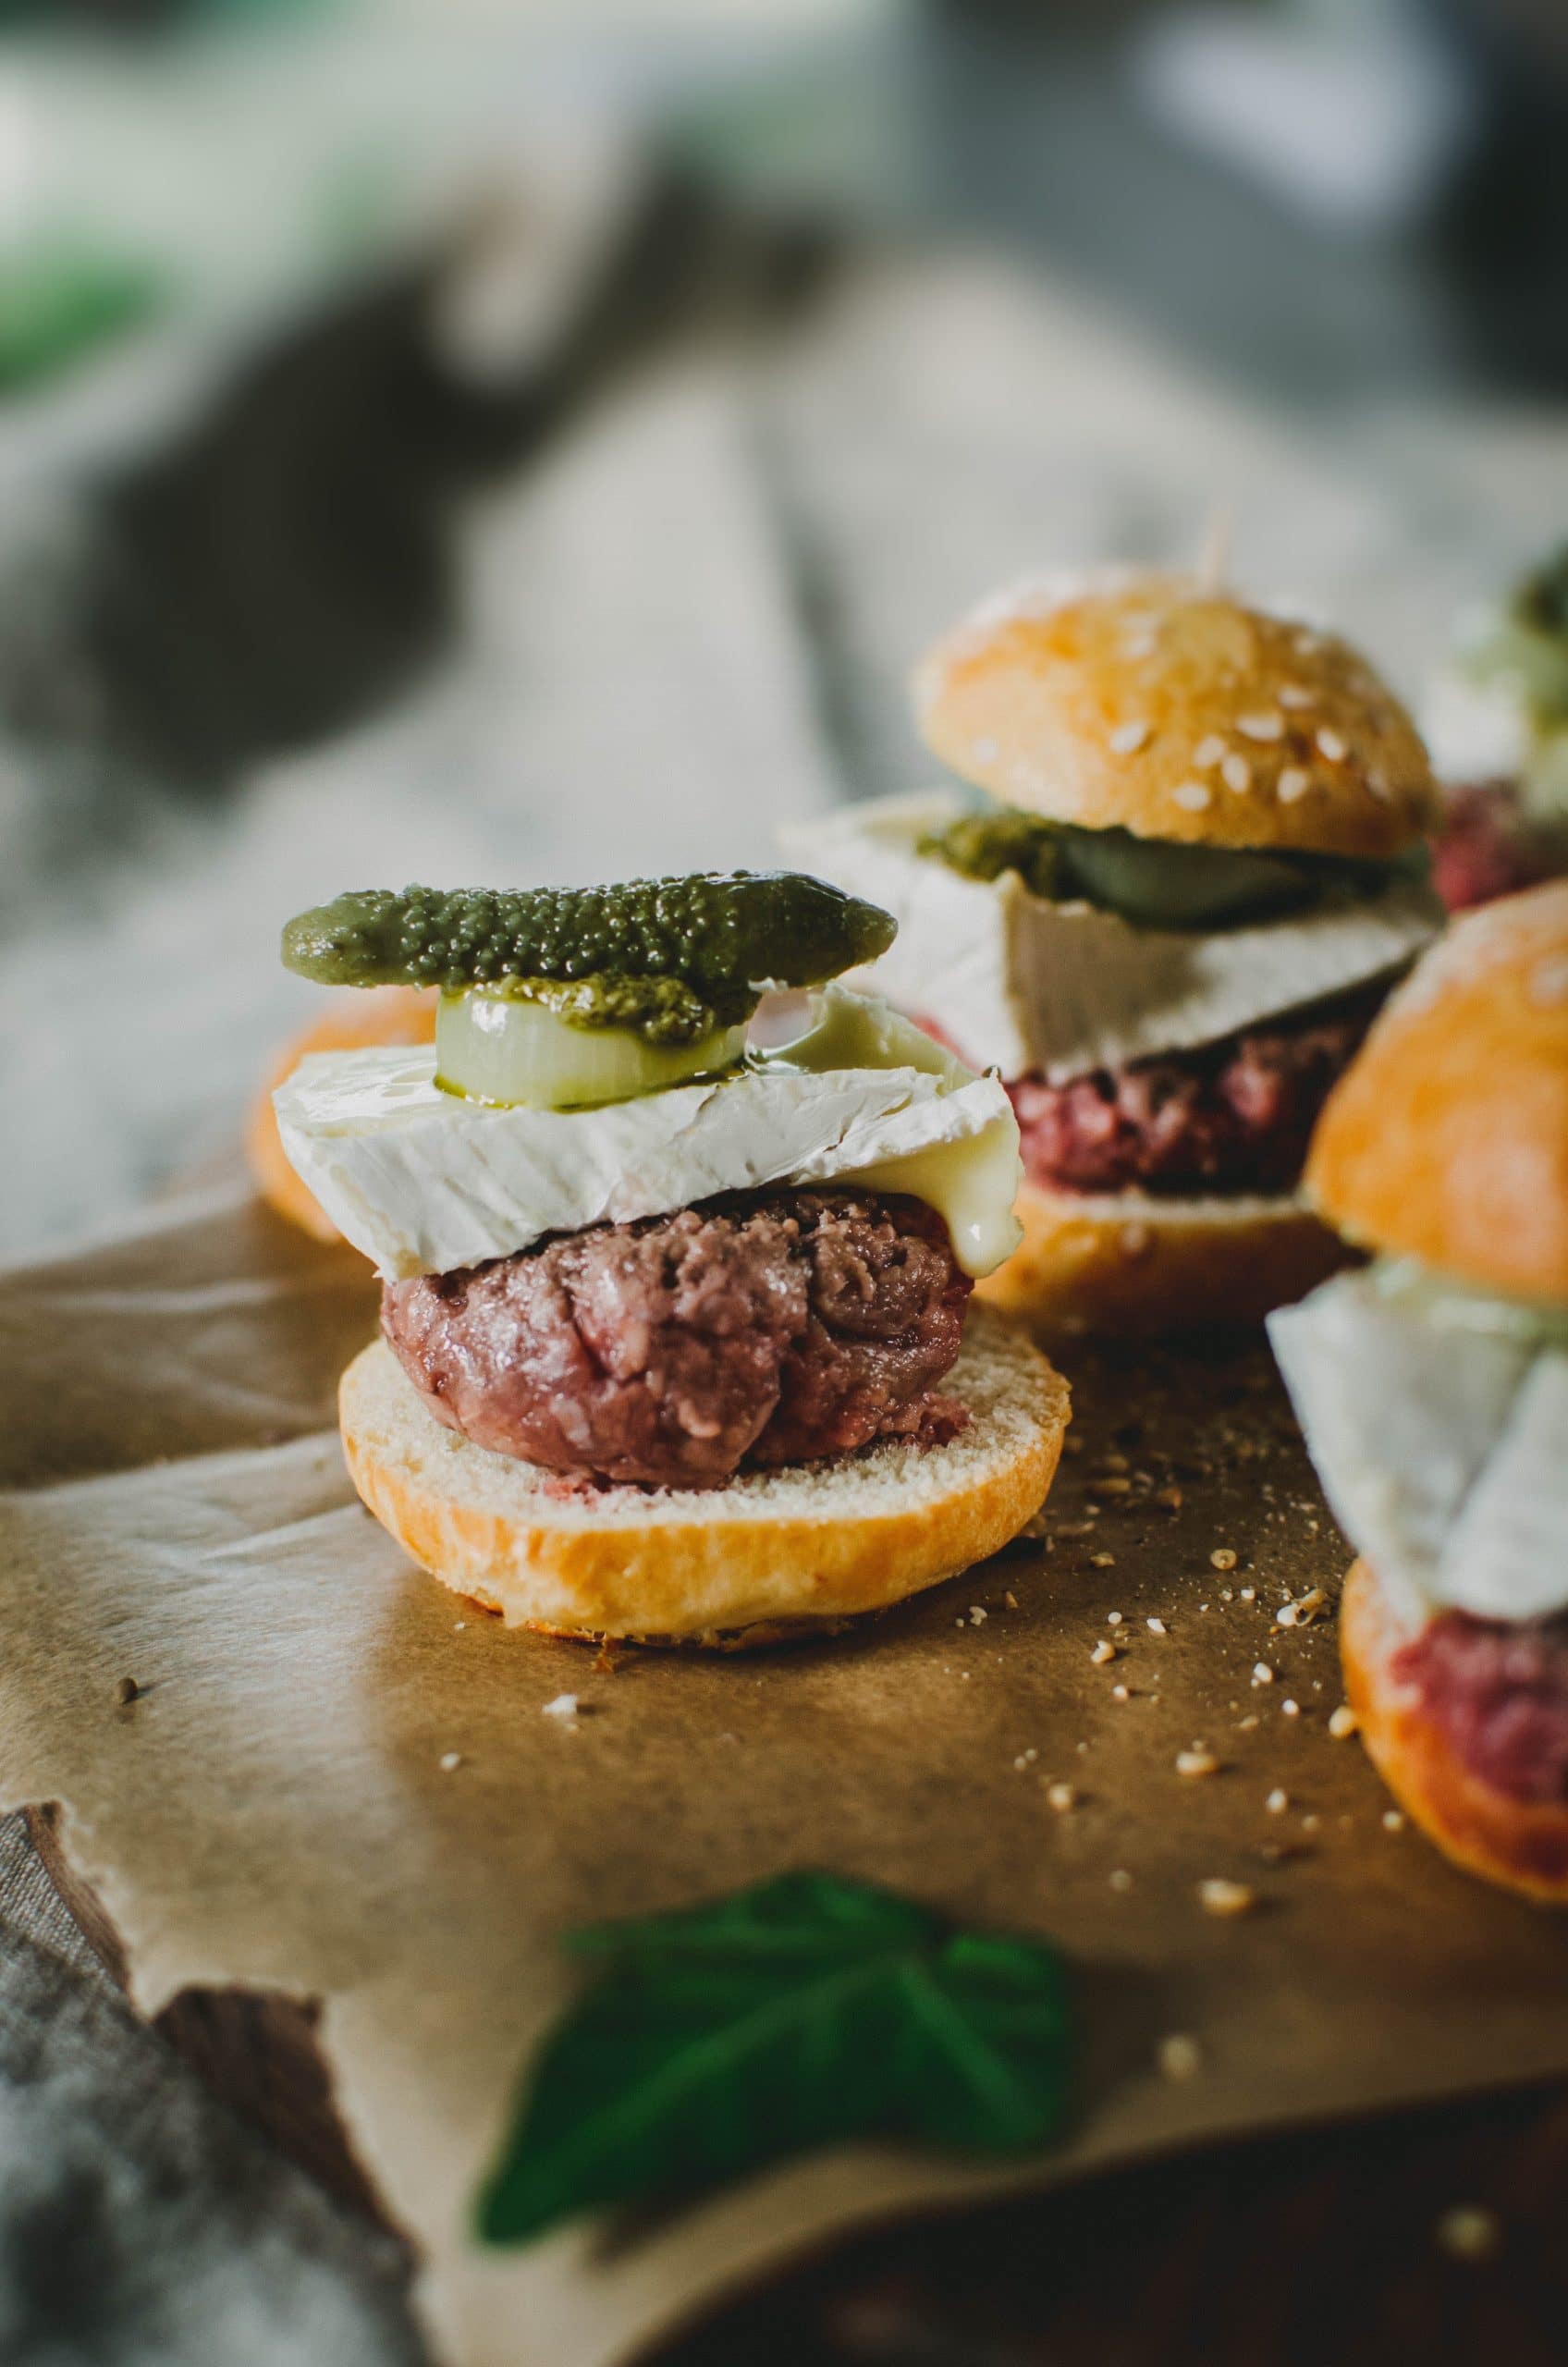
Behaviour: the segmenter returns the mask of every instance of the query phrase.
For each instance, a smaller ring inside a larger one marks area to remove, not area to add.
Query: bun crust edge
[[[1053,1194],[1025,1181],[1014,1206],[1024,1231],[1022,1245],[995,1273],[976,1285],[976,1297],[1046,1331],[1151,1336],[1211,1326],[1240,1329],[1259,1325],[1269,1311],[1304,1295],[1347,1261],[1347,1252],[1329,1229],[1295,1201],[1159,1201],[1130,1196],[1122,1208],[1114,1196],[1094,1198]]]
[[[1440,1732],[1390,1674],[1390,1661],[1405,1637],[1373,1569],[1359,1559],[1347,1576],[1341,1607],[1341,1647],[1347,1693],[1369,1755],[1385,1784],[1410,1817],[1452,1861],[1466,1871],[1544,1903],[1568,1905],[1568,1805],[1521,1801],[1488,1785],[1462,1764]]]
[[[361,1500],[416,1562],[441,1582],[519,1625],[570,1637],[719,1646],[770,1642],[878,1611],[969,1567],[1006,1545],[1042,1506],[1055,1474],[1070,1414],[1067,1386],[1041,1353],[993,1313],[972,1310],[962,1352],[945,1386],[972,1407],[972,1426],[949,1445],[920,1451],[895,1442],[842,1462],[745,1475],[712,1491],[611,1489],[585,1501],[552,1488],[549,1474],[476,1448],[435,1421],[383,1343],[373,1343],[348,1367],[340,1388],[340,1423],[348,1468]]]
[[[1311,1200],[1353,1239],[1383,1251],[1405,1254],[1498,1292],[1568,1302],[1568,880],[1496,901],[1458,922],[1397,988],[1324,1107],[1307,1161],[1305,1186]]]

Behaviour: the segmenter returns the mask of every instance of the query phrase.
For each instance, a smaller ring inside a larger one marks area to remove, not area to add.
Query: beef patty
[[[1433,882],[1448,912],[1457,912],[1527,888],[1568,872],[1568,827],[1537,818],[1528,811],[1517,783],[1493,779],[1450,791],[1432,845]]]
[[[1506,1795],[1525,1801],[1568,1802],[1568,1616],[1515,1622],[1485,1619],[1452,1610],[1436,1616],[1394,1657],[1390,1674],[1418,1693],[1423,1712],[1441,1731],[1456,1757],[1473,1773]]]
[[[1328,1094],[1359,1047],[1388,989],[1383,984],[1188,1053],[1158,1056],[1084,1074],[1058,1086],[1029,1077],[1008,1085],[1020,1125],[1025,1171],[1042,1189],[1106,1194],[1134,1188],[1154,1194],[1275,1194],[1292,1190],[1299,1181],[1311,1132]]]
[[[611,1481],[700,1487],[720,1483],[742,1465],[789,1464],[851,1452],[885,1436],[953,1437],[968,1419],[962,1406],[933,1392],[957,1357],[970,1282],[957,1269],[942,1219],[911,1196],[800,1189],[730,1196],[658,1218],[557,1236],[508,1259],[386,1286],[381,1318],[386,1341],[436,1417],[479,1445],[558,1472]]]

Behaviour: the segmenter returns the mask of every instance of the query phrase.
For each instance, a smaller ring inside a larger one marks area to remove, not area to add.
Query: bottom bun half
[[[1410,1635],[1369,1564],[1358,1559],[1346,1579],[1341,1612],[1341,1642],[1347,1693],[1373,1762],[1401,1806],[1450,1858],[1464,1870],[1546,1903],[1568,1905],[1568,1804],[1522,1800],[1498,1789],[1469,1771],[1410,1690],[1394,1677],[1390,1662]]]
[[[1040,1352],[987,1309],[972,1309],[962,1353],[943,1389],[970,1407],[971,1425],[949,1445],[923,1449],[895,1440],[840,1461],[741,1474],[714,1490],[614,1489],[575,1495],[540,1468],[477,1447],[436,1421],[384,1343],[367,1347],[343,1375],[340,1427],[349,1472],[362,1501],[414,1560],[447,1586],[518,1624],[576,1637],[729,1647],[763,1643],[881,1609],[953,1576],[1007,1544],[1041,1507],[1054,1476],[1070,1415],[1067,1386]]]
[[[1231,1328],[1257,1325],[1269,1311],[1304,1295],[1347,1261],[1337,1237],[1292,1198],[1164,1199],[1135,1193],[1096,1196],[1053,1194],[1025,1181],[1014,1206],[1024,1233],[1020,1249],[976,1289],[985,1300],[1047,1331],[1148,1335],[1218,1325]]]

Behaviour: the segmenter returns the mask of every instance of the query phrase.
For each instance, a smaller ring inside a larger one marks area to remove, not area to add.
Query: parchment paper
[[[350,1496],[329,1421],[337,1369],[374,1322],[373,1291],[357,1259],[316,1247],[235,1195],[215,1196],[67,1261],[0,1280],[0,1800],[63,1802],[65,1846],[126,1939],[136,2001],[151,2012],[190,1982],[267,1984],[325,2000],[321,2036],[351,2141],[426,2262],[420,2300],[437,2349],[459,2367],[613,2362],[719,2287],[851,2221],[1236,2131],[1568,2070],[1562,1925],[1454,1874],[1408,1830],[1393,1831],[1358,1746],[1327,1735],[1339,1687],[1331,1626],[1276,1630],[1277,1604],[1337,1579],[1344,1560],[1262,1348],[1077,1357],[1075,1445],[1050,1506],[1050,1532],[851,1637],[753,1659],[623,1655],[609,1668],[580,1647],[509,1633],[415,1572]],[[1072,1956],[1087,2037],[1076,2123],[1055,2154],[1012,2172],[864,2149],[799,2162],[683,2212],[569,2231],[519,2254],[482,2254],[466,2238],[467,2210],[531,2042],[568,1993],[553,1938],[574,1920],[677,1905],[791,1864],[823,1864],[906,1886],[956,1912],[1055,1935]],[[1212,1874],[1253,1884],[1256,1910],[1222,1922],[1200,1911],[1194,1886]],[[1180,2030],[1201,2044],[1196,2078],[1161,2077],[1158,2041]],[[1183,1779],[1174,1757],[1200,1740],[1224,1762],[1219,1774]],[[564,1690],[582,1699],[575,1722],[540,1714]],[[1063,1814],[1046,1787],[1065,1780],[1081,1797]],[[1090,1648],[1114,1636],[1121,1656],[1096,1667]],[[119,1707],[122,1675],[146,1690]]]

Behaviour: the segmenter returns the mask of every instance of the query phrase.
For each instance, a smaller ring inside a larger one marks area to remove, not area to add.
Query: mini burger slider
[[[1336,1516],[1361,1555],[1346,1580],[1341,1637],[1349,1695],[1372,1757],[1398,1798],[1451,1858],[1477,1873],[1538,1897],[1568,1903],[1568,882],[1502,900],[1462,920],[1395,995],[1325,1110],[1305,1176],[1316,1205],[1375,1261],[1271,1318],[1272,1341]]]
[[[1344,642],[1182,577],[1117,571],[1026,589],[986,607],[927,657],[915,684],[927,744],[989,803],[944,790],[865,806],[790,834],[789,848],[851,891],[874,896],[897,914],[900,934],[876,970],[879,989],[975,1065],[999,1071],[1021,1120],[1024,1245],[985,1288],[998,1303],[1064,1328],[1151,1329],[1252,1320],[1322,1279],[1338,1258],[1330,1235],[1300,1206],[1297,1184],[1314,1118],[1393,978],[1435,932],[1441,913],[1421,873],[1431,778],[1406,713]]]
[[[895,926],[886,913],[803,876],[733,874],[574,890],[360,893],[300,917],[285,932],[285,961],[326,984],[437,987],[435,1045],[324,1051],[303,1059],[275,1096],[282,1147],[315,1202],[383,1275],[382,1336],[345,1374],[339,1412],[349,1470],[367,1506],[434,1576],[518,1622],[573,1635],[744,1642],[883,1607],[995,1551],[1033,1517],[1049,1490],[1067,1418],[1066,1389],[1047,1362],[986,1309],[966,1316],[972,1285],[1015,1248],[1018,1128],[1006,1095],[888,1009],[827,982],[887,949]],[[767,987],[817,988],[800,1033],[774,1050],[751,1049],[747,1024]]]

